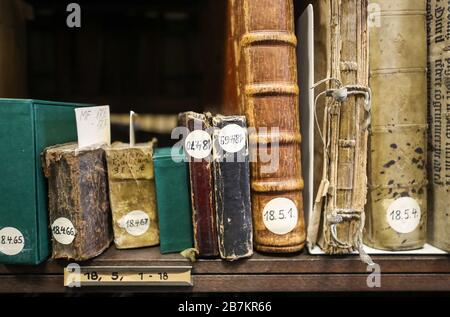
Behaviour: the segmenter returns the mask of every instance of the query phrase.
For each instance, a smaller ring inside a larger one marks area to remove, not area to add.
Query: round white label
[[[408,197],[401,197],[392,202],[388,208],[386,215],[388,223],[392,229],[399,233],[409,233],[415,230],[419,224],[421,216],[421,212],[420,207],[416,200],[412,198]]]
[[[278,197],[280,198],[275,198],[266,204],[263,210],[263,221],[267,229],[272,232],[276,234],[281,235],[286,234],[290,232],[296,227],[298,219],[298,211],[295,204],[292,200],[285,198]]]
[[[236,124],[230,124],[221,129],[218,135],[218,140],[219,144],[223,150],[230,153],[234,153],[239,151],[245,146],[246,138],[246,133],[243,128]]]
[[[150,221],[149,216],[144,211],[136,210],[130,212],[118,220],[118,226],[126,230],[130,235],[137,236],[143,235],[149,229]]]
[[[211,151],[211,138],[208,132],[201,130],[195,130],[190,132],[186,138],[185,143],[185,150],[190,156],[198,159],[202,159],[210,155]]]
[[[25,244],[24,238],[22,234],[18,229],[11,227],[6,227],[0,230],[0,253],[10,256],[16,255],[20,253],[23,249]]]
[[[72,223],[69,219],[62,217],[56,219],[53,223],[51,227],[52,231],[52,234],[55,240],[60,243],[66,245],[68,245],[72,243],[75,237],[76,233],[76,231]]]

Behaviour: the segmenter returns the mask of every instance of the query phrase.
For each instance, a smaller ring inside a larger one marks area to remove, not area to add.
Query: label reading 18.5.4
[[[390,227],[394,230],[399,233],[409,233],[415,230],[419,224],[421,216],[421,212],[420,207],[416,200],[410,197],[401,197],[392,202],[388,208],[386,214],[386,219]]]

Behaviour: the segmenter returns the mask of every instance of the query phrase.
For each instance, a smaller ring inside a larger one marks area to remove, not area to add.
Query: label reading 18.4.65
[[[24,238],[21,232],[15,228],[11,227],[6,227],[0,230],[0,252],[6,255],[11,256],[18,254],[23,250],[25,243]]]

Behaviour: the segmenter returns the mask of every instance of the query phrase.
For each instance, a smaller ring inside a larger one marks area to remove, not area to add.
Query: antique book
[[[450,122],[448,118],[450,111],[448,104],[450,97],[450,87],[448,83],[448,73],[446,73],[450,68],[450,18],[448,12],[450,12],[450,3],[437,0],[427,0],[428,31],[428,98],[429,122],[431,145],[428,156],[430,163],[429,175],[431,196],[429,200],[428,225],[428,242],[437,247],[450,252],[450,134]]]
[[[83,261],[97,256],[107,249],[112,241],[111,214],[108,196],[108,183],[106,165],[105,152],[102,148],[90,149],[78,149],[76,143],[57,145],[46,148],[43,153],[43,166],[45,175],[48,179],[49,205],[49,222],[52,232],[53,244],[52,259],[69,259],[79,261]]]
[[[362,237],[365,220],[364,208],[366,200],[367,187],[366,172],[368,130],[369,126],[370,92],[368,85],[368,55],[367,0],[318,0],[314,2],[315,14],[314,18],[315,74],[315,89],[316,99],[315,110],[316,122],[314,152],[314,191],[315,195],[314,210],[308,225],[308,242],[310,249],[317,245],[327,254],[344,254],[358,251],[365,262],[371,263],[371,259],[366,256],[362,246]]]
[[[153,156],[158,215],[160,232],[160,249],[161,253],[179,252],[193,247],[192,218],[189,185],[188,165],[185,159],[185,155],[182,148],[156,148]]]
[[[296,50],[297,40],[294,33],[294,16],[292,0],[244,0],[240,1],[229,1],[228,15],[228,47],[233,46],[234,56],[227,64],[232,68],[228,71],[224,86],[227,94],[225,107],[229,109],[239,108],[239,112],[246,116],[248,127],[255,132],[249,133],[249,147],[251,162],[251,182],[254,235],[254,245],[257,250],[264,252],[279,253],[300,251],[304,246],[305,236],[302,195],[303,181],[301,172],[299,111],[296,60]],[[233,102],[238,103],[238,108]],[[231,113],[225,109],[224,112]]]
[[[112,218],[115,246],[119,249],[137,248],[141,247],[152,246],[159,244],[159,231],[156,204],[154,176],[152,155],[156,140],[155,138],[152,142],[131,145],[126,143],[115,142],[110,147],[106,148],[106,155],[108,172],[109,188],[109,196],[112,214]]]
[[[244,116],[228,116],[216,115],[212,120],[214,130],[213,135],[213,161],[214,191],[217,221],[217,225],[219,248],[220,254],[222,259],[231,261],[246,257],[250,257],[253,253],[253,239],[251,206],[250,189],[250,175],[249,158],[246,125],[246,121]]]
[[[60,103],[35,100],[0,99],[0,148],[2,177],[0,183],[0,263],[25,264],[38,264],[48,257],[50,249],[49,245],[47,199],[47,187],[41,166],[40,154],[45,147],[55,144],[73,141],[77,138],[74,108],[84,106],[80,104]]]
[[[426,31],[426,0],[407,0],[401,1],[377,0],[369,2],[374,10],[370,20],[370,78],[369,83],[373,93],[372,122],[369,153],[369,189],[366,224],[364,240],[371,247],[387,250],[407,250],[420,248],[424,245],[426,237],[427,209],[427,109],[426,62],[427,58]]]
[[[213,190],[213,178],[211,166],[211,139],[210,132],[205,131],[211,127],[206,115],[193,112],[186,112],[179,115],[179,122],[191,132],[187,136],[184,146],[189,162],[190,194],[191,198],[194,242],[194,247],[198,252],[198,257],[215,257],[219,255],[216,222],[216,217]]]

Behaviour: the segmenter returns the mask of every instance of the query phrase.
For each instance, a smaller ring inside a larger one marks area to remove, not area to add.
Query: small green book
[[[85,106],[80,104],[73,104],[34,100],[10,99],[0,99],[0,155],[1,159],[0,168],[2,175],[0,181],[0,263],[23,264],[38,264],[46,259],[49,255],[49,243],[47,197],[47,188],[41,165],[41,153],[45,147],[55,144],[76,141],[77,137],[74,108]]]
[[[154,153],[154,169],[156,189],[157,207],[160,231],[160,249],[161,253],[179,252],[193,247],[192,220],[189,191],[188,166],[184,159],[184,154],[181,148],[175,148],[172,152],[172,148],[157,148]]]

